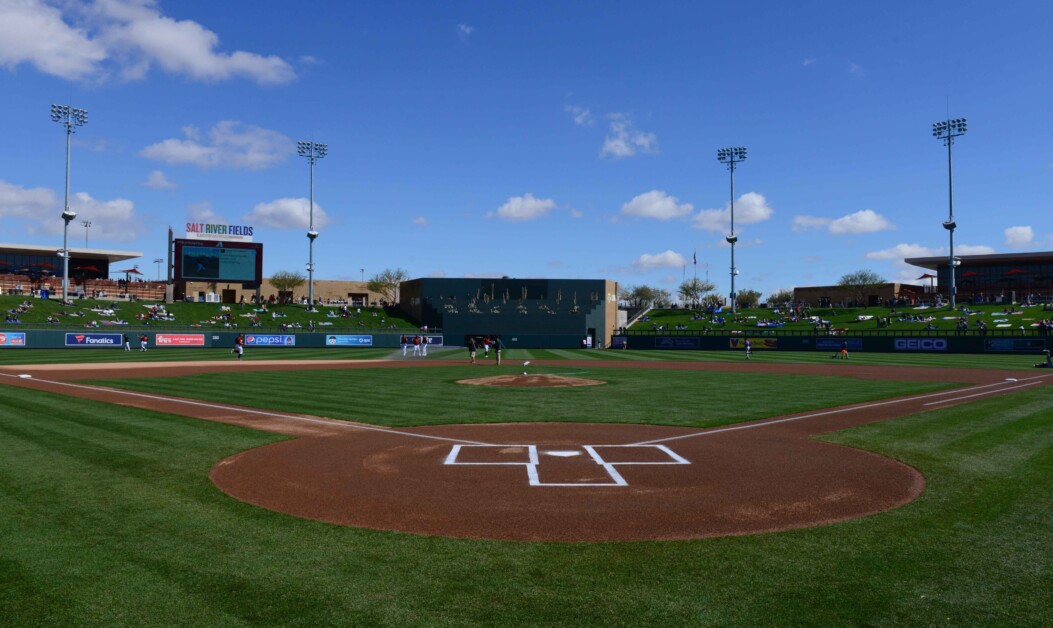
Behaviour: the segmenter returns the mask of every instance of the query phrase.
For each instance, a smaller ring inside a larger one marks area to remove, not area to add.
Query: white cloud
[[[682,255],[671,250],[668,250],[664,252],[655,254],[644,254],[632,263],[632,267],[638,271],[645,271],[662,268],[681,268],[686,265],[686,259]]]
[[[173,189],[177,187],[177,185],[166,177],[162,171],[158,170],[154,170],[149,174],[147,181],[143,184],[147,187],[154,189]]]
[[[848,69],[849,73],[858,76],[864,76],[864,69],[858,64],[854,63],[850,63]]]
[[[816,63],[817,59],[813,57],[809,57],[811,58],[805,58],[803,62],[803,66],[808,66],[812,65]]]
[[[986,255],[995,254],[996,250],[992,247],[985,245],[970,245],[963,244],[955,246],[955,255]]]
[[[826,229],[834,235],[859,234],[894,229],[894,225],[881,215],[869,209],[865,209],[836,219],[804,215],[794,216],[792,229],[799,232],[811,230]]]
[[[833,234],[837,235],[870,233],[893,229],[894,225],[881,215],[869,209],[865,209],[834,220],[829,225],[829,231]]]
[[[458,36],[462,41],[466,41],[469,35],[470,35],[474,32],[475,28],[465,23],[461,23],[457,25],[457,32]]]
[[[77,79],[92,76],[98,72],[99,64],[109,57],[104,45],[90,39],[83,29],[72,27],[65,22],[59,8],[49,6],[38,0],[0,0],[0,65],[13,70],[22,63],[30,63],[42,72],[65,79]]]
[[[654,133],[640,131],[634,127],[632,120],[625,114],[616,113],[608,115],[610,126],[599,155],[602,158],[619,159],[632,156],[638,152],[649,153],[656,153],[658,149],[658,140]]]
[[[584,216],[584,212],[580,210],[572,208],[571,210],[570,208],[570,214],[572,218],[581,218]]]
[[[287,62],[276,56],[265,56],[245,51],[217,52],[220,36],[191,20],[177,20],[164,16],[155,0],[98,0],[88,6],[66,1],[51,7],[40,0],[0,0],[0,64],[13,69],[23,63],[31,63],[42,72],[67,79],[87,79],[115,72],[126,80],[142,80],[155,64],[170,73],[204,81],[217,81],[237,77],[245,77],[262,84],[287,83],[295,78],[295,72]]]
[[[423,216],[418,216],[413,219],[413,224],[423,227],[428,225],[428,219]]]
[[[766,198],[759,193],[749,192],[739,197],[735,204],[735,224],[753,224],[769,220],[775,211],[768,204]],[[731,208],[730,204],[721,209],[714,209],[700,210],[694,217],[694,227],[700,229],[719,232],[730,231]]]
[[[201,168],[222,167],[254,169],[262,169],[282,161],[293,152],[294,144],[291,139],[279,132],[250,125],[243,125],[237,121],[221,121],[208,132],[208,141],[202,142],[200,131],[194,127],[186,127],[182,129],[186,139],[167,139],[140,150],[140,156],[173,164],[192,164]]]
[[[227,218],[220,215],[214,210],[210,201],[201,201],[203,202],[193,203],[187,206],[187,218],[189,222],[209,223],[218,224],[228,224],[231,222]]]
[[[505,220],[516,222],[536,219],[544,216],[557,206],[554,200],[548,199],[537,199],[532,194],[528,193],[521,197],[510,197],[507,202],[495,211],[487,213],[487,217],[495,217]]]
[[[929,257],[939,255],[942,249],[938,248],[932,248],[917,244],[900,243],[890,248],[877,251],[871,251],[866,253],[866,259],[898,261],[908,257]]]
[[[793,223],[792,230],[800,232],[803,231],[823,229],[828,227],[833,220],[827,218],[804,215],[798,215],[793,218]]]
[[[57,198],[53,190],[46,188],[35,188],[29,189],[0,180],[0,217],[7,218],[38,218],[43,214],[53,211],[58,205]]]
[[[310,200],[306,198],[282,198],[270,202],[257,204],[252,211],[242,217],[245,222],[259,226],[280,229],[308,229],[310,224]],[[320,230],[332,222],[326,212],[316,201],[314,207],[314,230]]]
[[[70,195],[70,209],[77,214],[76,221],[70,224],[70,238],[71,246],[77,246],[76,229],[81,221],[91,221],[89,242],[97,240],[106,240],[122,242],[132,241],[139,237],[145,226],[135,211],[133,202],[127,199],[98,200],[83,191]],[[60,220],[48,219],[35,224],[27,225],[27,231],[31,234],[62,235],[65,224]]]
[[[680,204],[677,198],[669,195],[659,190],[653,190],[637,196],[621,207],[621,214],[626,215],[666,220],[684,217],[692,212],[693,206],[688,203]]]
[[[571,116],[577,126],[592,126],[594,123],[594,119],[590,110],[579,106],[567,105],[564,108]]]
[[[1005,229],[1004,233],[1007,245],[1014,248],[1023,248],[1028,246],[1034,241],[1034,234],[1033,229],[1029,226],[1016,226]]]

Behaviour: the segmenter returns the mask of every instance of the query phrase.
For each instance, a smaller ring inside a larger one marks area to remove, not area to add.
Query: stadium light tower
[[[69,206],[70,170],[70,139],[76,128],[87,123],[88,119],[88,113],[85,109],[74,108],[69,105],[53,105],[51,107],[51,117],[53,121],[58,122],[64,126],[67,134],[66,143],[65,190],[64,210],[61,216],[64,221],[63,247],[62,251],[63,263],[62,298],[64,302],[68,300],[69,272],[69,261],[68,230],[70,222],[75,219],[76,215]]]
[[[157,266],[157,279],[159,282],[160,278],[160,264],[164,262],[164,258],[157,258],[153,259],[153,261]]]
[[[948,150],[949,217],[942,225],[949,233],[949,273],[950,279],[949,292],[950,306],[953,311],[956,307],[956,260],[954,256],[954,231],[956,227],[953,211],[952,147],[954,138],[964,135],[967,129],[967,123],[965,118],[958,118],[934,123],[932,132],[934,137],[942,139]]]
[[[85,228],[85,248],[89,247],[88,246],[88,233],[89,229],[94,225],[90,220],[84,220],[79,223]]]
[[[307,267],[309,274],[309,310],[314,310],[313,285],[314,262],[313,257],[313,244],[318,235],[313,226],[313,171],[315,163],[318,159],[324,158],[327,154],[327,145],[316,143],[312,141],[300,141],[297,145],[299,155],[307,158],[310,166],[310,199],[309,230],[307,234],[309,241],[309,260]]]
[[[747,156],[747,149],[743,147],[718,148],[717,155],[718,161],[725,163],[730,173],[730,221],[731,233],[725,238],[731,247],[731,259],[730,278],[731,284],[730,295],[732,315],[737,313],[735,285],[735,277],[738,273],[735,263],[735,245],[738,239],[734,230],[734,172],[737,164],[745,160]]]

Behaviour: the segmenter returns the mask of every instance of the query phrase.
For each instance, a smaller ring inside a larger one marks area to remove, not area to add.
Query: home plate
[[[576,451],[543,451],[542,453],[553,456],[564,457],[571,457],[579,455],[582,452]]]

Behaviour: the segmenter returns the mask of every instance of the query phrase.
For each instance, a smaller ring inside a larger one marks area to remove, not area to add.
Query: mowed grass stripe
[[[788,625],[1046,625],[1053,613],[1053,440],[1053,387],[1046,386],[1003,397],[867,425],[824,438],[894,457],[921,470],[929,483],[921,498],[903,507],[850,522],[773,534],[682,542],[575,544],[479,542],[368,531],[311,522],[249,506],[221,494],[207,480],[208,469],[225,456],[276,440],[275,435],[202,421],[0,386],[0,613],[6,625],[234,625],[247,624],[494,625],[769,625],[774,617]],[[93,444],[90,457],[78,457],[61,450],[83,441]],[[108,453],[105,434],[121,434]]]
[[[102,381],[97,383],[126,389],[393,426],[403,426],[454,423],[564,421],[642,423],[694,426],[712,426],[799,412],[836,405],[863,402],[942,389],[951,385],[926,382],[885,381],[823,376],[726,373],[652,369],[611,369],[546,366],[527,369],[534,373],[567,373],[604,381],[605,385],[568,388],[522,388],[458,385],[457,381],[509,372],[494,366],[464,366],[417,369],[363,369],[301,372],[289,371],[215,373],[184,377]]]

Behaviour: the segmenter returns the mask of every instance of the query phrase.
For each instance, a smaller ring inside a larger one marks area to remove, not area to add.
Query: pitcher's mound
[[[494,376],[461,380],[457,381],[458,384],[489,386],[530,387],[567,387],[601,385],[606,383],[605,381],[550,374],[507,374]]]

